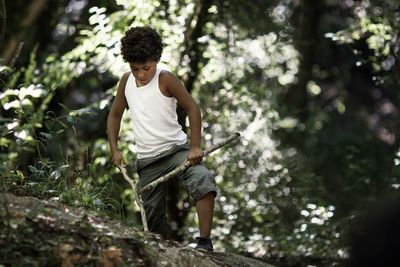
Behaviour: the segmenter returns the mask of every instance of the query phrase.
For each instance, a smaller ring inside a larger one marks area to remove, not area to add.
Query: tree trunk
[[[4,41],[3,40],[6,29],[6,10],[4,2],[4,0],[0,0],[0,42]]]
[[[294,38],[295,45],[300,55],[300,61],[299,70],[297,76],[297,82],[292,85],[289,89],[286,96],[287,105],[293,109],[293,115],[294,115],[304,122],[308,116],[308,110],[307,106],[308,102],[307,88],[307,84],[312,78],[312,69],[316,55],[315,51],[318,35],[320,18],[321,14],[321,9],[323,5],[323,1],[303,0],[300,5],[294,13],[295,27],[299,35]]]
[[[45,7],[48,0],[38,0],[31,2],[28,8],[27,14],[21,23],[20,28],[23,29],[20,33],[14,36],[9,40],[8,44],[2,54],[3,62],[4,65],[15,65],[15,56],[17,52],[19,44],[24,41],[25,37],[29,32],[32,25],[37,21]]]

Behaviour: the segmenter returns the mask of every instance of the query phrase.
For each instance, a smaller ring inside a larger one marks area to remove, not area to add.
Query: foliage
[[[34,50],[31,55],[30,65],[15,72],[4,67],[7,89],[0,95],[0,99],[5,115],[0,122],[2,133],[1,144],[1,164],[0,169],[3,182],[1,190],[16,192],[41,197],[49,198],[75,206],[82,206],[97,210],[113,216],[123,216],[118,200],[112,196],[115,192],[119,193],[123,190],[109,178],[109,173],[103,173],[103,177],[98,174],[99,180],[93,180],[93,174],[99,166],[105,166],[107,162],[101,152],[106,144],[100,140],[93,143],[96,159],[92,162],[88,162],[84,169],[75,166],[73,158],[78,158],[82,151],[66,151],[66,156],[61,158],[66,149],[56,144],[63,136],[74,129],[74,123],[82,116],[90,113],[90,106],[85,110],[67,111],[67,115],[57,116],[49,107],[57,92],[64,88],[74,78],[76,69],[74,64],[69,64],[65,60],[62,64],[54,61],[54,55],[50,55],[45,61],[44,65],[38,68]],[[58,150],[61,155],[55,158],[51,158]],[[38,157],[30,164],[30,157]],[[24,82],[18,85],[20,79]],[[74,147],[79,148],[78,143]]]

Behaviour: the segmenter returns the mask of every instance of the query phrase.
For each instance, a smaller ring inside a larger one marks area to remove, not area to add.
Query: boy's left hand
[[[191,147],[189,151],[188,159],[191,163],[192,165],[196,165],[201,163],[204,156],[204,152],[198,147]]]

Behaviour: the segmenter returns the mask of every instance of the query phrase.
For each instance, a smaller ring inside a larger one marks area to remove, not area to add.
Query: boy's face
[[[154,76],[156,72],[157,64],[158,62],[153,60],[149,60],[144,63],[133,63],[131,62],[129,63],[131,71],[136,80],[137,84],[137,86],[143,86],[147,84],[151,81]]]

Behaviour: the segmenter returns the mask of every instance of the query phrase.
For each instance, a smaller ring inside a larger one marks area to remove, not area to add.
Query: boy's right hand
[[[113,153],[112,158],[113,163],[115,166],[126,165],[126,163],[123,157],[121,152],[119,151],[115,151],[117,152]]]

